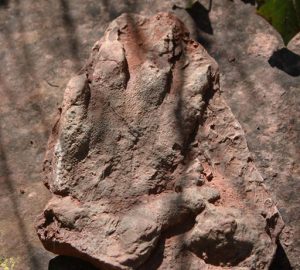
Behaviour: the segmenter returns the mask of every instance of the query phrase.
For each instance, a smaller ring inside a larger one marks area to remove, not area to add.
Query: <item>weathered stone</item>
[[[282,222],[276,207],[265,190],[262,179],[253,162],[249,162],[249,154],[243,132],[219,92],[217,65],[202,47],[190,38],[185,26],[172,14],[160,13],[152,17],[124,14],[111,23],[103,37],[95,45],[88,63],[78,76],[71,79],[66,89],[62,109],[49,141],[44,169],[46,185],[54,195],[37,221],[37,232],[46,249],[58,254],[76,256],[89,261],[101,269],[150,269],[149,264],[155,265],[156,257],[166,242],[167,257],[155,269],[170,269],[172,265],[186,264],[193,270],[198,265],[204,269],[209,265],[232,265],[241,269],[267,269],[273,257],[276,247],[276,240],[282,228]],[[231,253],[224,252],[228,247],[232,248]],[[243,252],[236,254],[242,248]]]

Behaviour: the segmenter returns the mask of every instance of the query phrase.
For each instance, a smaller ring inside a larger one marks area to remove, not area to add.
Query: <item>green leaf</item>
[[[290,40],[300,31],[300,0],[257,0],[258,6],[257,13],[266,19],[281,35],[286,46]]]

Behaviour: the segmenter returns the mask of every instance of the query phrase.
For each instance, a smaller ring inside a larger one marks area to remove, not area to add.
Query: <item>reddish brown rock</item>
[[[220,94],[218,80],[218,69],[216,63],[198,43],[189,38],[186,28],[174,15],[160,13],[152,17],[124,14],[111,23],[103,38],[96,43],[88,63],[79,75],[71,79],[67,87],[60,115],[50,138],[44,168],[46,185],[54,195],[37,222],[37,232],[46,249],[58,254],[77,256],[89,261],[101,269],[176,269],[184,265],[191,269],[209,269],[229,266],[233,269],[268,269],[276,249],[276,241],[283,225],[281,218],[274,203],[265,190],[263,180],[250,157],[243,131]]]

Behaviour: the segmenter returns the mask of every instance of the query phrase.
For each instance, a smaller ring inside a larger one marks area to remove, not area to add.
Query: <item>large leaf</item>
[[[279,32],[283,39],[286,46],[290,40],[300,31],[300,0],[257,0],[258,8],[257,12],[263,17]]]

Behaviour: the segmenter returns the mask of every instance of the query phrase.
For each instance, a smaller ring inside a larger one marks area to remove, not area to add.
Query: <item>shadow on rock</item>
[[[89,263],[77,258],[65,256],[57,256],[49,261],[48,270],[96,270],[96,268]]]
[[[269,270],[292,270],[292,268],[289,260],[280,242],[279,241],[277,248],[274,258],[270,266]]]
[[[248,4],[255,5],[255,0],[241,0],[246,4]]]
[[[9,2],[9,0],[0,0],[0,8],[3,7],[7,7]]]
[[[282,48],[282,49],[275,51],[268,61],[271,66],[279,69],[290,75],[295,77],[300,75],[300,56],[286,48]]]
[[[191,7],[186,9],[189,14],[193,19],[200,30],[208,34],[213,34],[213,29],[209,18],[210,6],[208,9],[206,8],[198,2],[195,2]]]
[[[199,257],[203,259],[206,263],[217,266],[224,264],[232,266],[236,266],[237,265],[251,255],[251,253],[253,246],[251,243],[243,241],[239,241],[231,239],[231,242],[224,246],[216,249],[216,243],[212,241],[206,241],[204,246],[198,246],[192,247],[192,251]]]

